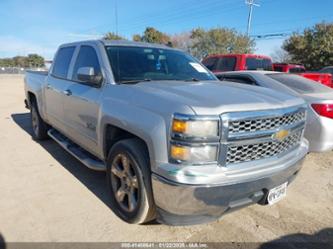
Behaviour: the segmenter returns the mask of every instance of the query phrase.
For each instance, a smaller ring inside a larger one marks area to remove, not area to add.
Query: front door
[[[64,99],[64,109],[65,121],[67,129],[67,133],[69,137],[81,146],[97,155],[99,153],[97,145],[98,140],[97,133],[97,128],[99,116],[100,99],[102,93],[102,89],[93,84],[89,84],[89,82],[80,82],[77,76],[78,69],[84,67],[93,67],[96,74],[100,74],[101,70],[100,65],[96,51],[94,47],[85,45],[81,45],[76,61],[73,68],[72,79],[72,83],[67,89],[67,94]]]

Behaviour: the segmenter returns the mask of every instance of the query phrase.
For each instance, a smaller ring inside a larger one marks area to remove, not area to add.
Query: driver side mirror
[[[102,75],[99,75],[95,74],[95,71],[93,67],[80,67],[77,72],[77,76],[78,80],[86,83],[90,83],[97,87],[99,87],[101,84],[103,79]]]

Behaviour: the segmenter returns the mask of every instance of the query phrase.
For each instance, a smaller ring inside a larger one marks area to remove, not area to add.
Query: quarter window
[[[60,78],[66,79],[67,77],[69,67],[75,48],[76,47],[65,47],[60,49],[59,50],[55,59],[54,66],[52,71],[52,75],[53,75]]]

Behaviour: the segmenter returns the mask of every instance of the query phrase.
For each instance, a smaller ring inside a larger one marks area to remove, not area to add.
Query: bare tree
[[[192,44],[191,36],[191,32],[184,32],[176,34],[170,36],[171,40],[172,43],[174,47],[178,48],[185,51],[190,52]]]
[[[291,57],[288,52],[281,48],[277,48],[271,55],[273,62],[285,63],[289,63],[291,61]]]

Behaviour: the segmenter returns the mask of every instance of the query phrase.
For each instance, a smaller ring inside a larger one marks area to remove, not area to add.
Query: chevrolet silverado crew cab
[[[308,142],[302,137],[306,116],[306,106],[302,99],[259,87],[230,83],[221,84],[214,75],[195,59],[179,50],[160,45],[120,41],[101,41],[74,42],[60,46],[48,73],[27,72],[25,79],[26,105],[30,108],[33,136],[36,140],[50,137],[89,168],[106,172],[112,210],[126,222],[141,224],[156,219],[160,222],[173,225],[192,224],[210,221],[219,218],[222,214],[254,203],[273,204],[285,196],[288,184],[294,179],[308,150]]]

